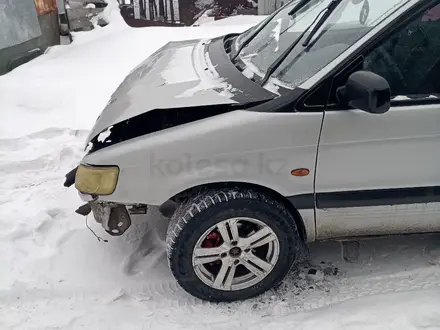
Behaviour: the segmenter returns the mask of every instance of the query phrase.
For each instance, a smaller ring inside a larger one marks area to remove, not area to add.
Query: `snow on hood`
[[[219,77],[210,61],[209,56],[203,52],[207,41],[199,40],[192,40],[179,42],[171,42],[161,48],[132,71],[113,94],[107,105],[97,120],[89,136],[89,140],[110,126],[145,112],[155,109],[177,108],[181,107],[236,103],[232,98],[234,89]]]

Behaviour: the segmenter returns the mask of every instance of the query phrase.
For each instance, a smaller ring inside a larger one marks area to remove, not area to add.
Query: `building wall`
[[[56,45],[60,43],[60,38],[56,0],[16,0],[0,0],[0,75],[8,72],[18,66],[42,54],[48,46]]]
[[[0,0],[0,49],[4,49],[30,40],[41,36],[41,32],[37,16],[37,13],[33,1],[11,0]]]

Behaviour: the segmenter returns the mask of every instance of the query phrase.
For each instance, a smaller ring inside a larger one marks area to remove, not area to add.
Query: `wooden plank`
[[[38,16],[44,15],[58,11],[57,10],[57,4],[56,0],[34,0],[34,1]]]

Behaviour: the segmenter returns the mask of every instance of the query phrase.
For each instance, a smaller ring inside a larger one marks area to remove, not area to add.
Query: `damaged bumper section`
[[[107,233],[113,236],[119,236],[125,233],[131,225],[131,215],[136,214],[146,214],[147,210],[147,205],[132,205],[129,209],[127,205],[107,202],[101,202],[94,200],[88,202],[77,209],[76,212],[81,215],[86,216],[93,212],[96,222],[100,223]]]
[[[76,211],[79,215],[87,216],[92,212],[96,222],[100,223],[107,233],[113,236],[119,236],[123,234],[131,225],[131,218],[126,206],[121,204],[110,203],[104,202],[90,201],[85,204],[79,207]]]
[[[75,168],[65,175],[65,179],[66,177],[64,184],[65,187],[69,187],[73,185],[75,182],[75,178],[77,171],[78,167]]]
[[[66,179],[64,183],[64,187],[69,187],[75,184],[76,189],[78,190],[82,199],[87,202],[76,210],[76,213],[86,216],[92,213],[96,221],[101,224],[108,234],[115,236],[119,236],[125,233],[131,225],[131,214],[145,214],[147,210],[147,205],[132,205],[129,210],[127,205],[110,202],[105,202],[98,199],[99,195],[108,195],[112,194],[117,184],[119,169],[113,166],[105,167],[99,167],[84,165],[80,165],[66,174]]]
[[[76,210],[76,213],[86,216],[92,212],[96,221],[101,224],[108,234],[115,236],[119,236],[123,234],[131,225],[131,218],[126,206],[125,205],[109,203],[100,203],[92,201],[85,204]]]

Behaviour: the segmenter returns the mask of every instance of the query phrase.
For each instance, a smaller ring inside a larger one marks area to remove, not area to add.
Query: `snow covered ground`
[[[82,158],[85,137],[112,92],[132,68],[167,41],[216,36],[233,31],[243,31],[260,18],[236,18],[199,27],[129,29],[116,13],[111,12],[111,25],[101,29],[76,34],[74,44],[51,48],[48,53],[0,78],[0,258],[0,329],[192,329],[199,330],[236,329],[440,329],[440,235],[432,235],[385,238],[362,242],[360,262],[352,264],[341,261],[337,243],[319,243],[311,246],[311,261],[290,275],[280,287],[258,298],[245,302],[229,304],[211,304],[194,299],[181,290],[172,279],[165,260],[164,237],[167,221],[154,210],[146,216],[137,216],[132,227],[122,238],[109,237],[89,218],[90,227],[109,242],[99,242],[85,226],[85,219],[74,212],[80,201],[74,190],[63,188],[64,175]],[[316,275],[308,275],[310,267],[318,271]]]

